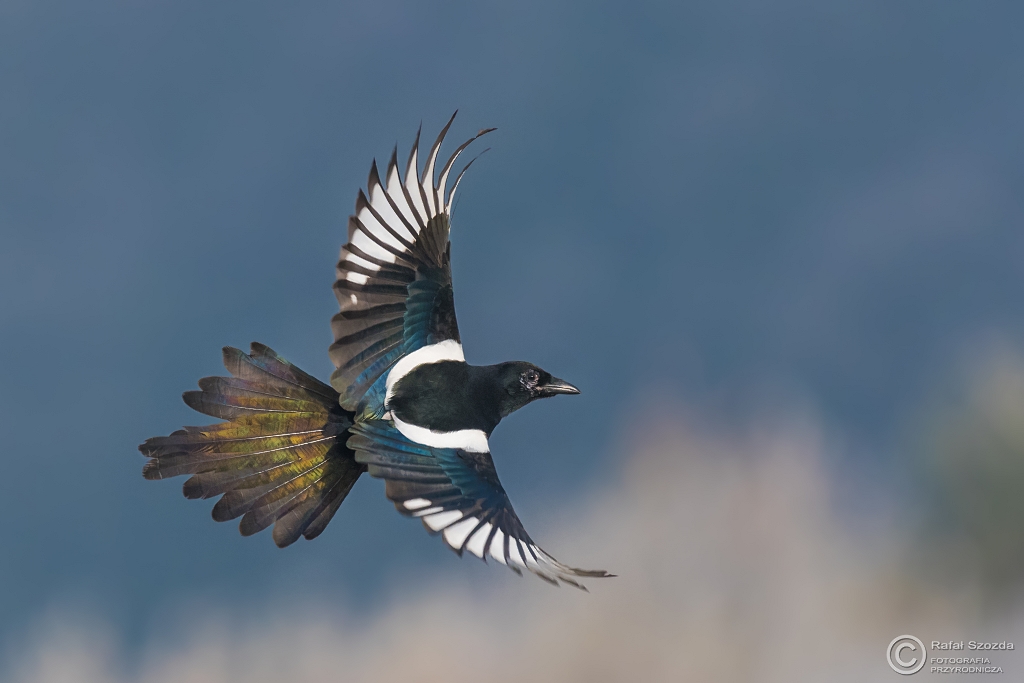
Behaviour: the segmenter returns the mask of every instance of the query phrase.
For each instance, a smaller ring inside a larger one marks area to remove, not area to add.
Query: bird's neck
[[[496,371],[496,366],[478,366],[468,365],[468,374],[467,393],[471,402],[479,412],[479,416],[486,424],[484,431],[489,435],[506,414],[502,412],[502,400],[504,391]]]
[[[511,396],[505,387],[504,370],[503,364],[482,366],[469,366],[469,391],[474,400],[479,405],[488,407],[489,419],[493,419],[493,425],[496,426],[502,419],[527,403],[518,401],[517,397]]]

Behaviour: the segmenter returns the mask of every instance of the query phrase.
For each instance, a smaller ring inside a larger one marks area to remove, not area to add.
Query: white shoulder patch
[[[396,417],[392,416],[392,421],[398,431],[411,440],[422,445],[438,448],[460,449],[469,452],[484,453],[489,452],[489,446],[486,434],[481,430],[469,429],[450,432],[439,432],[404,422]]]
[[[385,407],[392,396],[394,385],[413,370],[421,365],[430,364],[443,361],[449,361],[466,362],[461,344],[454,340],[445,340],[441,342],[423,347],[399,359],[389,371],[386,381]]]

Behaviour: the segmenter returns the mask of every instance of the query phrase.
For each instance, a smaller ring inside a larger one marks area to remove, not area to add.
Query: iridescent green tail
[[[200,391],[185,392],[183,400],[196,411],[228,421],[204,427],[187,427],[164,437],[152,437],[138,448],[149,460],[142,470],[146,479],[161,479],[191,473],[183,488],[186,498],[207,498],[223,495],[211,511],[215,520],[224,521],[241,516],[240,532],[247,537],[274,524],[273,539],[278,546],[285,547],[303,536],[309,540],[320,535],[366,466],[356,463],[353,452],[345,446],[353,415],[340,407],[337,391],[293,366],[264,345],[252,343],[250,355],[228,346],[224,350],[224,364],[233,377],[208,377],[199,381]]]

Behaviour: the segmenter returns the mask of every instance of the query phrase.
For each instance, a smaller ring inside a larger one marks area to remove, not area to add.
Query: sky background
[[[343,635],[371,623],[384,630],[403,608],[427,615],[448,596],[468,612],[547,594],[502,570],[458,558],[394,511],[378,481],[361,481],[321,538],[278,551],[267,534],[248,539],[209,518],[210,502],[185,501],[178,482],[145,482],[136,446],[146,438],[205,421],[179,401],[201,376],[222,374],[219,347],[261,341],[310,373],[328,379],[333,265],[371,160],[406,153],[421,122],[429,140],[458,108],[450,144],[497,125],[463,184],[453,223],[452,254],[459,324],[469,362],[527,359],[580,386],[583,395],[537,404],[504,422],[491,441],[498,470],[532,536],[559,558],[577,566],[637,567],[626,531],[602,536],[602,495],[620,512],[647,500],[637,480],[696,514],[671,517],[680,555],[725,552],[725,546],[688,538],[699,529],[730,529],[710,505],[686,504],[687,477],[739,492],[746,478],[717,470],[703,450],[728,452],[754,480],[796,486],[753,434],[773,433],[822,474],[807,484],[839,529],[855,529],[844,552],[890,560],[888,528],[911,499],[923,529],[976,508],[948,492],[958,470],[938,466],[948,424],[990,424],[988,403],[1017,406],[992,377],[1015,376],[1024,342],[1024,54],[1019,31],[1024,11],[1012,3],[916,2],[488,3],[59,2],[9,0],[0,4],[0,430],[4,446],[0,509],[7,528],[0,558],[0,636],[12,654],[57,641],[39,633],[105,633],[111,654],[97,670],[156,680],[146,655],[192,630],[190,619],[222,619],[257,639],[307,608],[344,616]],[[662,578],[637,587],[624,577],[612,592],[624,605],[667,589]],[[0,674],[19,680],[59,680],[17,661]],[[681,571],[680,591],[700,591],[709,573]],[[726,584],[720,590],[757,615],[774,613],[737,597]],[[830,533],[793,533],[809,549]],[[1002,515],[1010,534],[1019,535],[1022,517]],[[632,475],[646,461],[660,475]],[[888,622],[871,636],[888,642]],[[831,576],[832,560],[813,565]]]

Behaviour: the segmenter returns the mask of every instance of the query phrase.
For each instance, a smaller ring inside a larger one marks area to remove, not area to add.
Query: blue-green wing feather
[[[459,449],[430,447],[410,440],[398,431],[389,420],[358,421],[352,428],[347,445],[355,454],[356,461],[366,466],[370,475],[386,481],[386,493],[403,515],[420,518],[430,533],[441,533],[446,543],[460,555],[466,550],[485,560],[489,556],[519,573],[525,569],[552,583],[561,581],[583,589],[577,578],[610,576],[607,572],[577,569],[561,564],[540,548],[529,536],[515,512],[499,480],[490,453],[469,452]]]

